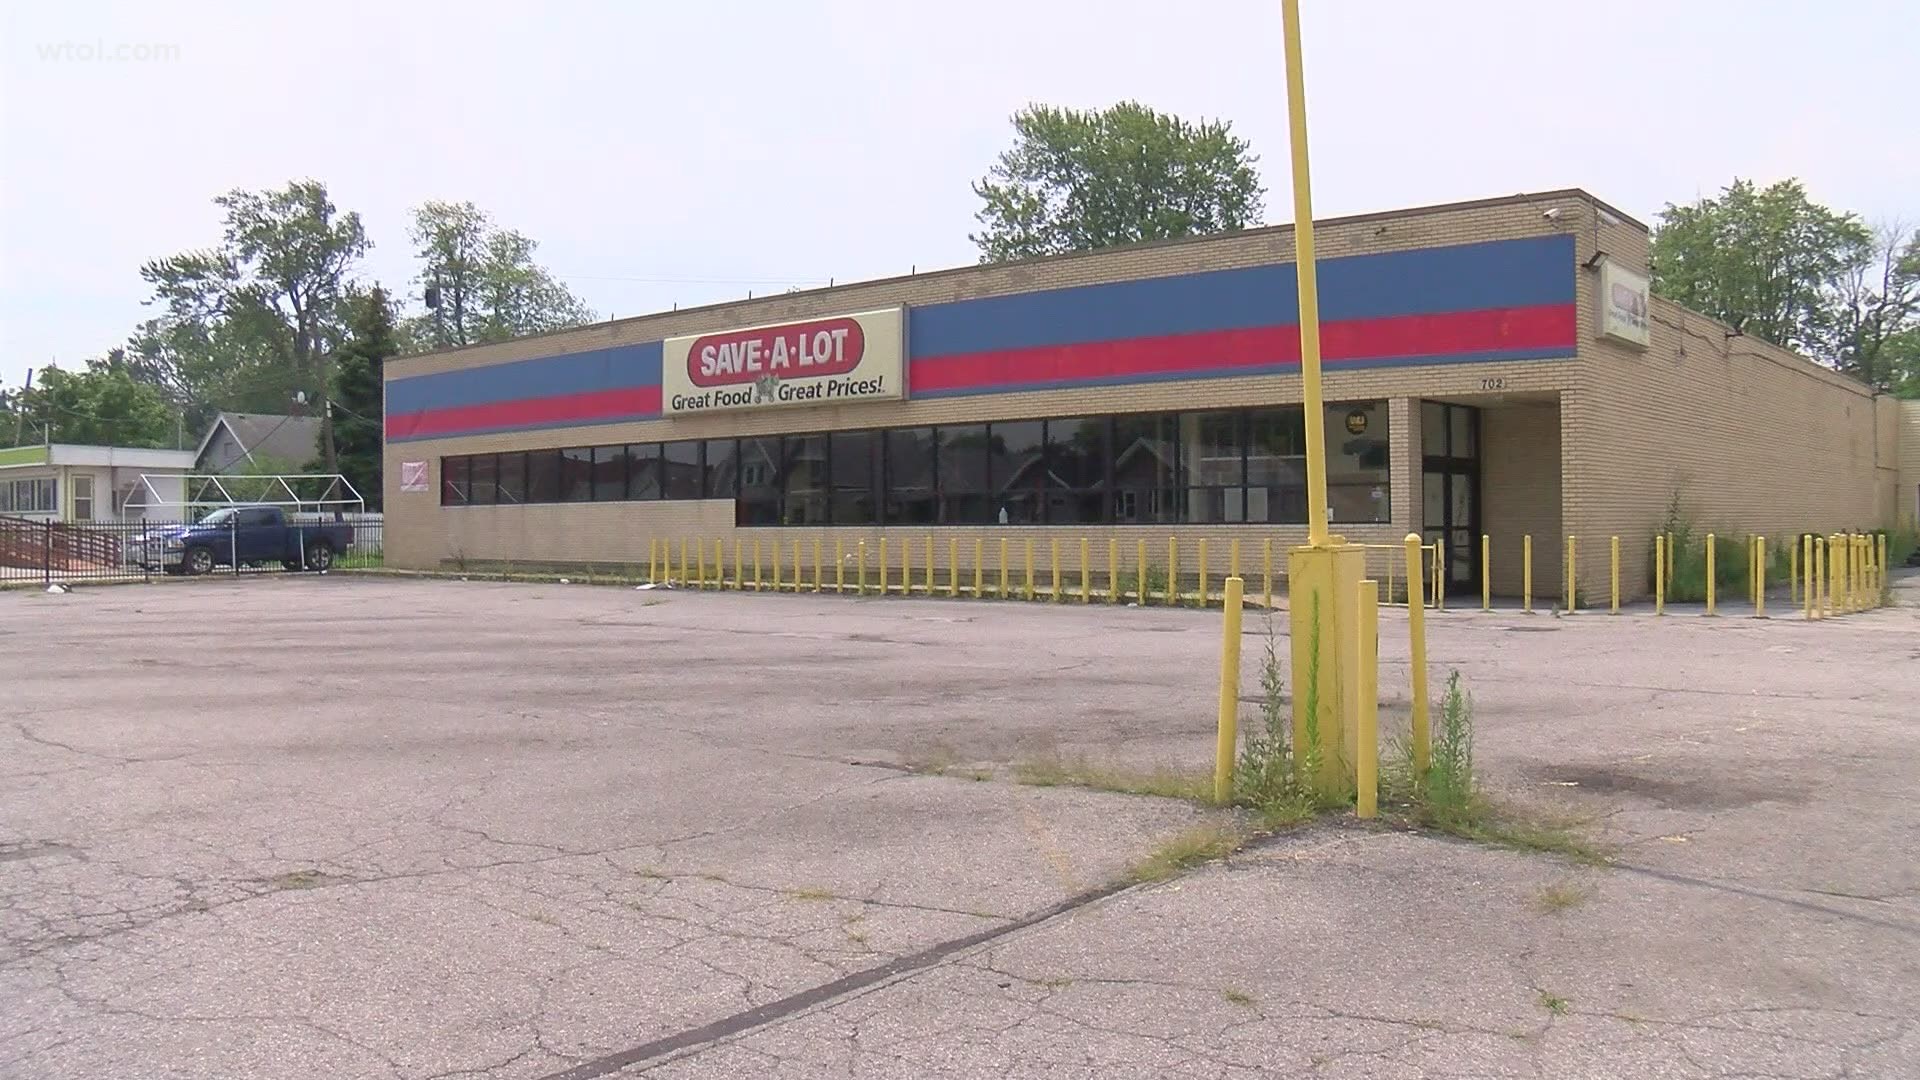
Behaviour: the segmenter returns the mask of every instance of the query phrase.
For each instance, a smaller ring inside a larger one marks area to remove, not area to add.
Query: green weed
[[[1134,881],[1143,883],[1163,881],[1193,866],[1223,857],[1237,850],[1250,838],[1248,834],[1235,826],[1223,823],[1207,823],[1186,829],[1163,842],[1133,868],[1130,876]]]

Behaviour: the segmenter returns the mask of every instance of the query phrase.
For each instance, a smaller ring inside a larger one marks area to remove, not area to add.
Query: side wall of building
[[[1897,443],[1898,461],[1895,500],[1895,519],[1920,529],[1920,399],[1897,402]]]
[[[1597,338],[1590,314],[1594,277],[1583,280],[1582,371],[1563,399],[1567,525],[1588,551],[1580,572],[1582,591],[1591,596],[1605,586],[1605,537],[1617,533],[1622,539],[1623,591],[1637,597],[1648,591],[1652,538],[1672,511],[1700,530],[1727,536],[1762,533],[1781,542],[1806,530],[1821,533],[1886,525],[1893,505],[1895,436],[1893,411],[1858,382],[1655,296],[1651,302],[1651,345],[1644,350]]]

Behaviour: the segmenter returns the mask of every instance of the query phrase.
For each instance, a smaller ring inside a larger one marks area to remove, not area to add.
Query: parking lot
[[[1436,669],[1458,668],[1475,697],[1482,773],[1509,800],[1584,816],[1615,857],[1606,868],[1337,821],[1289,832],[1171,882],[1125,886],[1138,861],[1213,812],[1178,801],[1016,782],[1037,762],[1203,770],[1211,761],[1218,612],[758,595],[358,577],[333,573],[0,594],[0,1075],[57,1078],[776,1076],[1893,1076],[1920,1058],[1920,595],[1903,582],[1904,606],[1832,621],[1439,613],[1431,624]],[[1381,640],[1388,712],[1405,681],[1404,622],[1389,614]],[[1247,688],[1266,627],[1249,620]]]

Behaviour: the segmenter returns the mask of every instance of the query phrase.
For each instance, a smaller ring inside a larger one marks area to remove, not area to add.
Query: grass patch
[[[1572,1003],[1570,999],[1552,994],[1541,990],[1538,997],[1539,1004],[1551,1014],[1557,1016],[1565,1016],[1570,1012]]]
[[[1086,762],[1065,762],[1054,758],[1020,762],[1014,766],[1013,777],[1016,783],[1040,787],[1071,786],[1113,792],[1203,802],[1212,799],[1212,781],[1210,776],[1164,768],[1146,772],[1097,765]]]
[[[1228,1002],[1235,1005],[1250,1008],[1256,1006],[1256,1000],[1254,996],[1240,989],[1229,987],[1222,990],[1222,997]]]
[[[1226,856],[1239,849],[1250,837],[1247,832],[1230,824],[1208,823],[1189,828],[1165,840],[1132,869],[1130,876],[1133,881],[1143,883],[1163,881],[1191,867]]]
[[[1585,902],[1588,898],[1587,890],[1577,885],[1566,883],[1556,883],[1541,890],[1535,899],[1535,907],[1545,914],[1556,914],[1567,911]]]

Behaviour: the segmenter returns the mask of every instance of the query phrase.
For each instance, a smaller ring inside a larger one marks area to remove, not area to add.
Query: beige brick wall
[[[1582,542],[1592,536],[1597,557],[1608,534],[1622,535],[1624,589],[1629,596],[1644,595],[1651,538],[1674,501],[1697,528],[1725,535],[1761,532],[1784,539],[1801,531],[1825,532],[1882,525],[1891,502],[1890,436],[1891,421],[1866,387],[1787,351],[1744,336],[1728,337],[1724,325],[1655,297],[1651,346],[1645,351],[1594,339],[1592,320],[1583,318],[1582,372],[1563,398],[1565,521]],[[1581,586],[1591,596],[1605,586],[1604,558],[1582,559]],[[1582,295],[1592,292],[1594,277],[1583,278]]]
[[[1895,520],[1911,522],[1920,528],[1920,401],[1911,400],[1897,402],[1896,410],[1898,477],[1895,498]]]
[[[1531,536],[1533,547],[1533,595],[1536,609],[1553,607],[1560,592],[1561,499],[1562,491],[1560,410],[1556,401],[1521,401],[1482,409],[1482,511],[1484,530],[1490,545],[1491,584],[1493,593],[1506,598],[1522,594],[1524,537]]]

